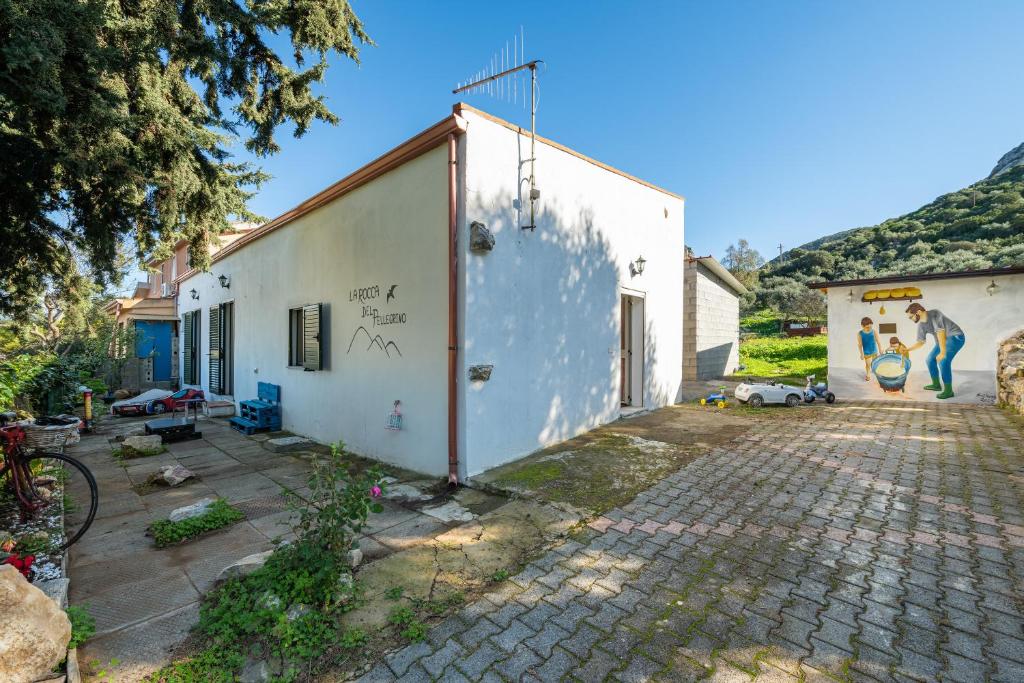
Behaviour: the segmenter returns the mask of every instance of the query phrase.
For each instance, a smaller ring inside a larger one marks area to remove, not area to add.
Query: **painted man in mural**
[[[965,344],[965,335],[963,329],[936,309],[926,310],[921,304],[914,302],[906,310],[908,317],[917,324],[917,341],[907,349],[913,351],[923,346],[926,342],[928,333],[932,335],[936,344],[927,357],[927,364],[931,377],[931,383],[923,388],[928,390],[941,392],[937,395],[938,399],[953,398],[952,360]]]

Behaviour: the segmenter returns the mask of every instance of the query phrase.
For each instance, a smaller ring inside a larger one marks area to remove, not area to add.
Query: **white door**
[[[644,348],[644,301],[642,297],[623,294],[621,298],[620,329],[620,403],[624,406],[639,407],[643,405],[643,370]]]

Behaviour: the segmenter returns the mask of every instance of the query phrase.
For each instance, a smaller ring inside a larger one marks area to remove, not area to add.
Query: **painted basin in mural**
[[[906,381],[911,365],[909,358],[897,353],[887,352],[880,355],[871,362],[871,369],[882,389],[889,392],[904,391]]]

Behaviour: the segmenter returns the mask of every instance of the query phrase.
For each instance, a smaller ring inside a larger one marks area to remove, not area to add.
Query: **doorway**
[[[620,405],[631,407],[643,407],[644,319],[644,297],[627,294],[622,294],[620,308]]]

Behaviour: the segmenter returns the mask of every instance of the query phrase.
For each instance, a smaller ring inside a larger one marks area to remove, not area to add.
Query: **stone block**
[[[212,505],[216,502],[216,498],[209,497],[200,500],[193,504],[178,508],[172,511],[168,517],[169,521],[176,522],[200,516],[206,513]]]
[[[303,450],[307,450],[314,443],[305,437],[297,436],[288,436],[268,439],[264,444],[264,447],[273,452],[278,453],[283,453]]]
[[[242,577],[252,573],[263,566],[273,552],[274,551],[270,550],[265,552],[257,553],[246,556],[224,568],[217,577],[218,582],[224,581],[231,578]]]
[[[158,435],[133,435],[125,438],[123,444],[126,447],[139,451],[148,451],[157,450],[162,447],[162,438]]]

